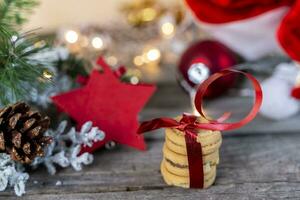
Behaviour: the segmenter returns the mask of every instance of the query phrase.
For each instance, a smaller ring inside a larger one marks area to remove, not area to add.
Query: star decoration
[[[91,121],[102,130],[106,133],[106,137],[104,141],[95,143],[92,148],[85,148],[84,151],[91,152],[99,148],[109,141],[114,141],[118,143],[130,146],[140,150],[145,150],[145,144],[143,136],[137,134],[137,130],[139,125],[137,117],[139,113],[155,90],[155,86],[142,84],[134,85],[121,82],[102,58],[98,58],[97,64],[101,66],[104,72],[100,72],[96,70],[92,71],[87,83],[84,87],[77,89],[52,97],[54,104],[78,123],[79,126],[83,125],[86,121]]]

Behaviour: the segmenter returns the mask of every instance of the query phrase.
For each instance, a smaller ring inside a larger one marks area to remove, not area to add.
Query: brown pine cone
[[[49,117],[42,117],[40,113],[35,111],[31,110],[30,106],[23,102],[19,102],[8,106],[0,110],[0,152],[10,154],[11,158],[16,161],[27,164],[31,163],[36,156],[43,156],[44,154],[43,147],[51,143],[52,141],[51,137],[45,136],[42,134],[48,129],[50,122]]]

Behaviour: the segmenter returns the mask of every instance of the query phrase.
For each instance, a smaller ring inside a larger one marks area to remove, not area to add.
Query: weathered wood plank
[[[120,200],[128,199],[133,200],[140,200],[142,199],[147,200],[180,199],[185,200],[202,199],[206,199],[213,200],[211,199],[230,200],[245,200],[260,199],[264,200],[281,199],[299,199],[300,194],[300,190],[299,183],[287,183],[283,182],[281,183],[275,183],[271,184],[267,183],[246,183],[237,185],[217,186],[212,187],[206,190],[200,190],[202,191],[191,189],[187,190],[179,188],[172,188],[153,190],[118,192],[96,193],[66,194],[54,194],[38,195],[39,199],[50,200],[62,200],[60,199],[69,200],[80,200],[84,199],[95,200],[105,200],[109,199]],[[38,199],[36,195],[28,195],[23,199],[28,200],[34,200]]]
[[[159,165],[162,158],[161,150],[163,143],[163,134],[146,134],[148,151],[140,152],[133,149],[120,146],[113,150],[102,150],[95,153],[95,162],[90,166],[85,167],[82,172],[76,172],[71,169],[60,170],[56,176],[49,176],[43,168],[33,172],[27,188],[27,193],[24,199],[166,199],[192,199],[196,198],[209,199],[262,199],[297,198],[300,194],[300,142],[300,132],[300,124],[297,116],[289,121],[275,122],[259,117],[247,126],[237,131],[225,133],[224,142],[221,149],[221,162],[218,169],[218,175],[215,185],[207,190],[186,190],[167,186],[163,181],[159,171]],[[162,116],[175,116],[183,112],[191,112],[189,98],[180,88],[173,86],[165,86],[160,88],[146,108],[141,114],[141,120]],[[207,109],[210,114],[217,114],[221,111],[234,110],[236,114],[232,117],[237,119],[244,115],[251,101],[239,98],[226,97],[209,103]],[[12,191],[0,192],[0,199],[16,199]]]
[[[29,184],[26,199],[32,199],[36,198],[43,199],[51,198],[62,199],[82,199],[85,194],[94,194],[89,196],[99,199],[104,198],[121,199],[132,199],[134,195],[138,199],[157,199],[160,194],[163,198],[180,197],[187,195],[186,199],[191,199],[194,197],[202,197],[203,199],[218,198],[224,198],[239,199],[244,196],[246,200],[259,197],[267,199],[278,197],[298,197],[300,189],[300,179],[299,168],[300,158],[299,145],[300,134],[293,134],[277,135],[265,135],[226,137],[225,136],[221,151],[221,161],[218,171],[218,176],[215,185],[208,190],[186,190],[171,188],[165,185],[162,180],[159,171],[159,165],[161,158],[161,148],[163,143],[161,138],[153,138],[149,142],[149,150],[146,152],[139,152],[129,148],[121,147],[112,151],[104,151],[96,153],[96,159],[94,164],[85,168],[84,172],[75,172],[71,170],[63,170],[56,176],[48,176],[40,170],[33,173],[32,177]],[[13,193],[5,192],[0,197],[7,198]],[[57,181],[61,181],[62,185],[55,185]]]

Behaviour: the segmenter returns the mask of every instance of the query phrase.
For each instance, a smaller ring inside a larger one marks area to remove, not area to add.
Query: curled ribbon
[[[177,129],[185,133],[185,140],[186,144],[189,168],[190,186],[192,188],[203,188],[204,180],[203,166],[202,153],[202,149],[201,144],[196,141],[197,135],[196,129],[216,130],[221,131],[236,129],[241,127],[245,125],[255,118],[256,114],[257,114],[262,103],[263,94],[259,82],[251,75],[247,73],[241,71],[230,69],[228,69],[214,74],[204,81],[200,86],[197,91],[195,98],[195,106],[198,111],[202,117],[209,121],[205,123],[199,123],[197,120],[197,116],[187,114],[183,114],[182,118],[179,122],[171,118],[157,118],[150,121],[143,122],[140,126],[138,132],[140,134],[161,128],[172,128]],[[253,86],[255,93],[255,101],[253,106],[251,110],[246,117],[238,122],[232,123],[222,123],[231,116],[229,112],[224,113],[221,117],[216,120],[211,120],[206,117],[203,111],[202,106],[203,98],[205,93],[207,89],[213,82],[222,77],[227,76],[234,73],[238,73],[243,75],[250,80]]]

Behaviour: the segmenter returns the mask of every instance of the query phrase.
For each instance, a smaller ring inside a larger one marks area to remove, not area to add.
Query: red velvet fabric
[[[300,0],[186,0],[187,4],[199,20],[208,23],[219,24],[241,20],[253,17],[283,6],[290,6],[291,8],[287,15],[283,19],[278,29],[278,33],[277,35],[279,42],[283,48],[291,58],[297,61],[300,61]]]
[[[283,48],[291,58],[297,61],[300,61],[300,0],[296,1],[291,9],[282,21],[279,27],[277,34],[278,39],[280,43]]]
[[[292,5],[293,0],[185,0],[193,12],[199,20],[209,23],[223,23],[235,21],[245,19],[259,15],[263,13],[282,6],[288,5]]]

